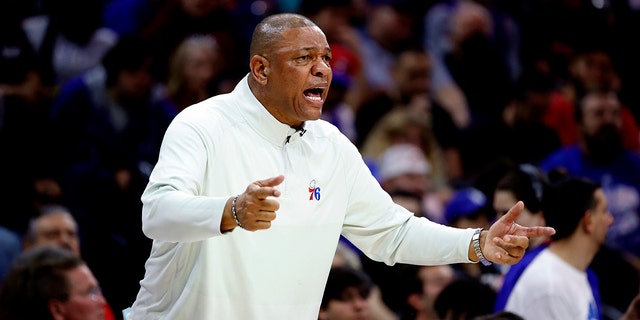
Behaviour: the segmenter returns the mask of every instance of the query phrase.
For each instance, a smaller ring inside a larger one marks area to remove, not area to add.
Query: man
[[[40,209],[38,216],[31,219],[26,233],[23,240],[23,246],[25,250],[34,247],[49,245],[58,246],[69,250],[78,256],[81,256],[80,245],[80,240],[76,221],[68,209],[60,205],[48,205]]]
[[[7,320],[32,319],[51,320],[104,320],[106,301],[100,290],[98,282],[89,268],[82,259],[69,250],[54,246],[43,246],[26,250],[17,258],[0,288],[0,319]]]
[[[436,298],[445,287],[459,276],[451,265],[422,266],[404,265],[400,271],[401,295],[404,299],[402,308],[399,313],[402,320],[419,320],[438,319],[437,312],[434,307]]]
[[[69,250],[78,257],[81,257],[80,237],[77,223],[71,212],[67,207],[56,204],[50,204],[42,207],[39,211],[37,216],[31,218],[26,232],[23,239],[23,246],[24,250],[47,246],[54,246]],[[109,320],[116,319],[110,304],[105,299],[104,308],[104,319]]]
[[[250,72],[231,93],[210,98],[179,113],[166,132],[159,158],[143,196],[143,232],[154,241],[138,296],[127,319],[312,319],[317,316],[324,288],[339,238],[341,234],[368,256],[387,263],[439,264],[478,261],[484,257],[495,263],[513,264],[518,261],[528,244],[528,238],[554,233],[552,228],[524,228],[512,222],[523,207],[521,202],[487,231],[451,228],[420,218],[393,202],[370,172],[354,145],[335,127],[319,119],[332,77],[330,65],[331,53],[323,32],[307,18],[294,14],[279,14],[267,17],[255,27],[250,50]]]
[[[568,178],[553,184],[545,195],[543,213],[548,225],[553,227],[557,232],[551,238],[551,243],[534,257],[515,284],[507,300],[505,310],[513,312],[527,319],[601,319],[602,313],[599,292],[592,279],[588,267],[596,254],[605,241],[606,234],[613,222],[613,218],[607,207],[608,203],[600,185],[584,178]]]
[[[340,320],[357,319],[364,320],[370,318],[371,308],[368,299],[372,289],[372,283],[367,274],[359,270],[344,266],[336,266],[331,268],[327,281],[322,299],[317,320]]]

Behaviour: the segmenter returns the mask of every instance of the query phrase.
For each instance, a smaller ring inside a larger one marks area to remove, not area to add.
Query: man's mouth
[[[316,101],[320,102],[323,101],[322,94],[324,93],[324,89],[322,88],[312,88],[304,91],[304,94],[306,98],[312,101]]]

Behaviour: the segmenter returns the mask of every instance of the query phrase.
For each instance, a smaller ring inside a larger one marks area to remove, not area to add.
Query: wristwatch
[[[479,228],[475,230],[475,231],[472,238],[473,247],[476,254],[479,259],[479,260],[483,265],[488,266],[492,264],[491,262],[486,259],[485,258],[481,250],[480,243],[480,235],[483,230],[483,228]]]

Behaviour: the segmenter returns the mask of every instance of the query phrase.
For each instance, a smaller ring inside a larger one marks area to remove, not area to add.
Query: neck
[[[599,248],[590,239],[574,235],[570,238],[554,241],[553,240],[549,246],[549,250],[563,260],[577,269],[585,272],[593,259]]]

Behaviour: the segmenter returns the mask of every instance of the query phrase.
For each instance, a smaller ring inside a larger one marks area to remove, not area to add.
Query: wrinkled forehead
[[[309,50],[330,51],[330,47],[324,34],[319,27],[313,26],[307,27],[300,27],[287,29],[282,32],[280,41],[274,41],[272,44],[272,52],[283,52],[305,50]]]

